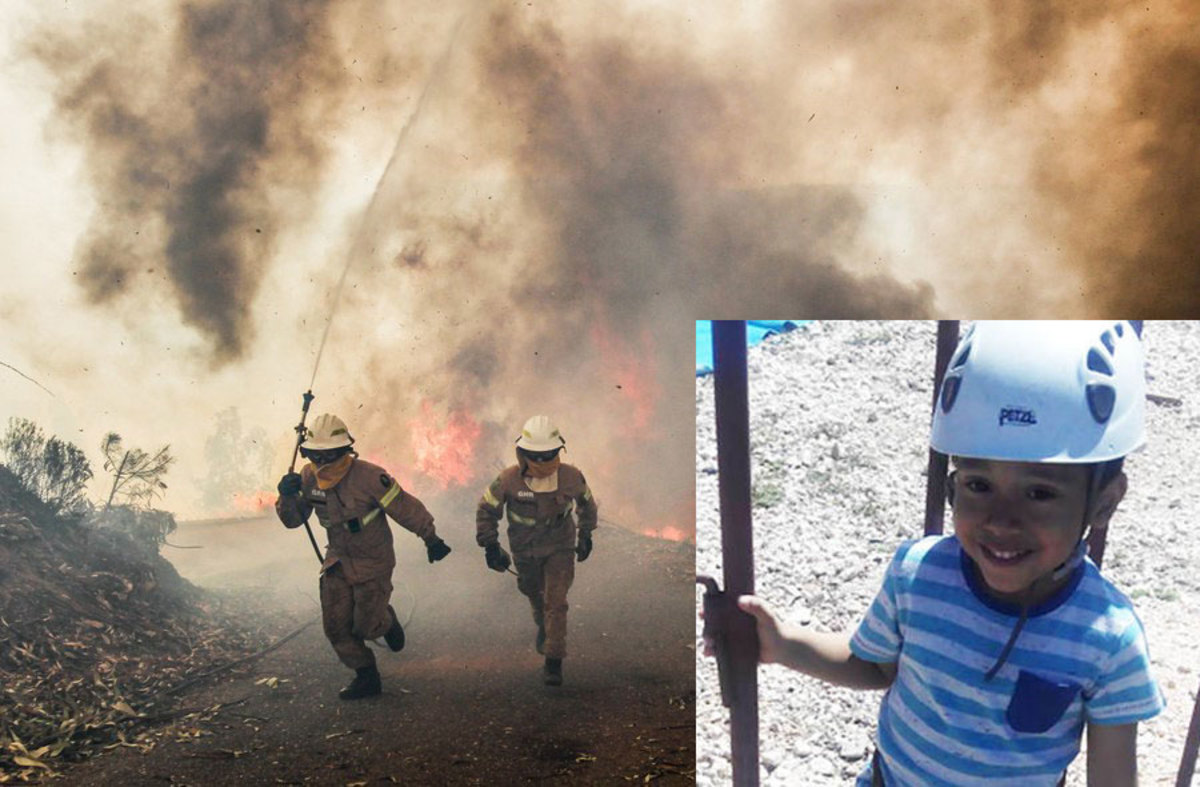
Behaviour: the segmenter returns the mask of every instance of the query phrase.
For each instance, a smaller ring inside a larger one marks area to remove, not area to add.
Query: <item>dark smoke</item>
[[[318,173],[324,152],[310,120],[320,116],[321,102],[311,97],[332,86],[338,65],[329,50],[327,1],[305,0],[298,2],[201,2],[179,5],[168,50],[157,48],[158,24],[146,20],[134,25],[123,10],[120,30],[47,31],[30,46],[57,80],[56,99],[60,113],[86,146],[88,174],[99,201],[96,213],[77,253],[80,282],[92,303],[108,303],[142,283],[168,287],[184,319],[209,339],[217,362],[239,358],[253,339],[249,313],[278,232],[281,206],[271,203],[279,186],[306,185]]]
[[[989,49],[998,86],[1005,91],[1022,92],[1037,88],[1058,71],[1062,64],[1063,47],[1070,42],[1072,34],[1088,29],[1108,14],[1110,3],[1089,3],[1037,0],[989,0],[991,31]]]
[[[1122,4],[1126,33],[1121,42],[1122,67],[1109,86],[1112,109],[1101,102],[1094,114],[1057,122],[1035,150],[1043,200],[1053,211],[1046,211],[1047,232],[1068,247],[1069,264],[1083,272],[1087,286],[1082,294],[1087,314],[1133,314],[1159,318],[1194,317],[1200,281],[1200,98],[1200,47],[1166,20],[1154,18],[1138,4]],[[1064,13],[1078,35],[1096,13]]]
[[[1103,314],[1129,313],[1156,318],[1195,317],[1200,286],[1200,65],[1200,48],[1194,42],[1159,52],[1139,63],[1122,92],[1121,108],[1114,121],[1130,132],[1144,129],[1130,159],[1130,176],[1110,185],[1101,195],[1115,200],[1121,215],[1114,223],[1105,206],[1076,193],[1088,221],[1081,222],[1075,240],[1094,283],[1093,290]],[[1117,160],[1130,154],[1117,145],[1136,136],[1131,133],[1114,139],[1098,140],[1096,154],[1102,159],[1108,152]]]
[[[719,184],[740,167],[738,137],[744,130],[736,85],[704,73],[703,64],[633,50],[621,41],[600,39],[582,51],[569,51],[551,27],[524,28],[509,14],[493,17],[492,38],[484,49],[479,72],[514,116],[514,127],[525,131],[515,152],[518,174],[534,212],[547,218],[554,231],[548,242],[546,275],[520,295],[528,300],[558,301],[585,321],[604,311],[625,324],[641,325],[653,318],[656,302],[680,300],[683,316],[732,317],[776,313],[847,317],[874,315],[923,316],[933,307],[931,290],[906,288],[888,277],[861,279],[838,266],[837,258],[861,224],[862,208],[849,189],[799,186],[785,191],[723,189]]]

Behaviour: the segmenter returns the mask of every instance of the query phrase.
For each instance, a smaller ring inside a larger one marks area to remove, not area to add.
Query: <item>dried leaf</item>
[[[37,767],[47,769],[50,767],[38,760],[16,754],[13,759],[16,764],[28,767]]]
[[[138,716],[139,714],[129,705],[123,701],[118,701],[111,706],[116,710],[128,716]]]

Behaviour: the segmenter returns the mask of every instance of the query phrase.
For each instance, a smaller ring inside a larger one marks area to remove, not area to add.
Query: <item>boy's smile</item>
[[[974,560],[988,589],[1002,600],[1035,604],[1052,594],[1059,582],[1035,588],[1033,584],[1069,559],[1079,541],[1082,530],[1090,475],[1087,467],[1078,465],[959,459],[956,464],[953,516],[955,531],[964,551]]]

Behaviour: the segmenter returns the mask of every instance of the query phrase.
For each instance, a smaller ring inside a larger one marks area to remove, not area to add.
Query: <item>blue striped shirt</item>
[[[881,703],[877,746],[887,785],[956,786],[980,784],[1021,786],[1054,785],[1077,754],[1084,722],[1111,726],[1136,722],[1156,716],[1166,704],[1151,674],[1145,634],[1129,600],[1087,559],[1055,596],[1033,607],[1006,662],[990,682],[983,680],[1013,631],[1020,608],[986,596],[955,536],[938,536],[905,543],[893,558],[882,587],[850,642],[853,654],[869,662],[897,662],[897,677]],[[858,785],[870,785],[870,767],[859,778]]]

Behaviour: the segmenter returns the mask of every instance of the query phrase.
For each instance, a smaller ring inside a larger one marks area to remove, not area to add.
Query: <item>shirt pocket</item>
[[[1059,721],[1081,689],[1081,685],[1068,681],[1051,680],[1021,669],[1014,691],[1006,712],[1007,722],[1014,731],[1025,733],[1043,733]]]

